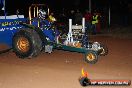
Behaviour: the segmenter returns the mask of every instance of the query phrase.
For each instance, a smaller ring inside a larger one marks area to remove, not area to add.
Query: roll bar
[[[32,12],[31,9],[32,11],[32,7],[33,9],[33,17],[38,17],[38,14],[39,8],[43,6],[43,7],[47,7],[48,13],[49,16],[49,9],[47,5],[43,4],[31,4],[33,5],[29,6],[29,20],[31,25]]]

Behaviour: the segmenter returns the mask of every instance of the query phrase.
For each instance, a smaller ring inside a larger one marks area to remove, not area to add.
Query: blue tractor
[[[70,51],[73,51],[85,54],[85,56],[84,60],[89,63],[93,64],[97,62],[98,60],[98,56],[101,55],[105,55],[109,52],[108,51],[107,47],[97,42],[89,42],[88,40],[88,36],[87,31],[83,32],[82,33],[82,29],[85,30],[84,27],[75,25],[74,27],[70,26],[71,24],[71,20],[69,20],[69,33],[65,35],[61,35],[61,32],[59,31],[54,23],[55,20],[51,19],[49,19],[49,8],[44,4],[32,4],[29,8],[29,18],[25,18],[22,16],[17,15],[16,18],[13,14],[13,16],[0,16],[0,43],[4,43],[8,45],[19,58],[30,58],[35,57],[41,53],[43,51],[50,53],[54,50],[52,49],[58,49]],[[73,29],[77,29],[78,26],[81,30],[71,30]]]

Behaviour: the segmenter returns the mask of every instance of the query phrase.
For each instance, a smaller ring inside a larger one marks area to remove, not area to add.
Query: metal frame
[[[49,14],[49,9],[47,5],[43,4],[32,4],[29,8],[29,21],[31,25],[32,19],[32,13],[31,15],[32,11],[31,11],[33,7],[34,11],[33,14],[34,12],[33,16],[36,17],[37,16],[38,18],[38,13],[40,5],[41,6],[46,6],[48,9],[48,16]],[[39,27],[39,23],[38,21],[38,25]]]

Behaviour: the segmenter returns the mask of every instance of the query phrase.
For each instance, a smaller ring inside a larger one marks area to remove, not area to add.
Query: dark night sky
[[[33,3],[44,3],[48,4],[48,6],[52,9],[56,11],[57,10],[62,10],[62,8],[71,9],[75,8],[84,9],[88,9],[88,0],[6,0],[6,4],[7,12],[10,13],[14,12],[17,10],[15,9],[20,9],[22,13],[23,11],[24,13],[27,12],[28,14],[28,7]],[[102,9],[100,10],[105,9],[107,9],[109,5],[109,1],[111,4],[111,8],[112,6],[113,11],[118,12],[121,10],[119,9],[125,9],[127,7],[128,3],[132,2],[132,0],[91,0],[92,2],[92,10],[95,9],[100,9],[98,10]],[[122,3],[124,5],[121,5],[121,1]],[[11,4],[14,3],[16,4]],[[124,4],[125,3],[127,4]]]
[[[72,9],[75,5],[81,5],[79,6],[84,7],[88,6],[88,0],[7,0],[5,1],[9,4],[7,5],[10,5],[10,7],[24,7],[30,5],[32,3],[46,3],[50,5],[50,6],[57,7],[57,8],[60,7],[71,7],[72,5]],[[121,2],[119,1],[122,1],[128,2],[132,1],[132,0],[91,0],[93,5],[104,6],[108,4],[108,2],[111,2],[113,6],[114,4],[117,5]],[[14,2],[16,4],[10,4]]]
[[[25,17],[28,17],[28,8],[31,4],[36,3],[47,4],[51,10],[51,11],[55,12],[56,16],[58,16],[59,12],[62,12],[62,9],[65,8],[66,15],[71,9],[80,9],[83,13],[87,8],[88,10],[89,0],[6,0],[6,9],[7,15],[11,15],[16,14],[16,10],[19,9],[20,13],[25,15]],[[92,2],[92,13],[95,10],[99,11],[100,13],[108,18],[109,14],[108,16],[108,9],[110,5],[111,9],[111,24],[113,21],[113,25],[115,23],[121,23],[121,21],[125,21],[124,19],[130,20],[129,21],[131,24],[132,22],[131,23],[132,17],[131,18],[132,13],[132,0],[91,0]],[[2,7],[1,5],[0,8]]]

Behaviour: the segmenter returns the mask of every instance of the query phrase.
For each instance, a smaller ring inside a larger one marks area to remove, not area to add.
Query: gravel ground
[[[64,51],[56,50],[51,54],[49,54],[42,52],[38,57],[31,59],[20,59],[16,57],[14,53],[10,51],[10,52],[2,54],[0,54],[0,88],[83,88],[79,83],[78,79],[81,75],[81,68],[83,67],[89,74],[89,78],[92,79],[127,79],[132,80],[132,68],[131,70],[132,64],[132,49],[131,44],[132,46],[132,40],[130,39],[121,39],[105,36],[92,36],[89,40],[96,41],[103,43],[107,45],[109,49],[109,53],[107,56],[103,56],[99,57],[99,61],[95,64],[89,64],[83,61],[84,55],[80,53]],[[115,86],[117,87],[111,86],[107,87],[107,86],[102,87],[98,86],[93,86],[95,87],[87,87],[90,88],[132,88],[132,86],[126,86],[120,87],[122,86]],[[0,45],[0,50],[7,48],[5,45]]]

